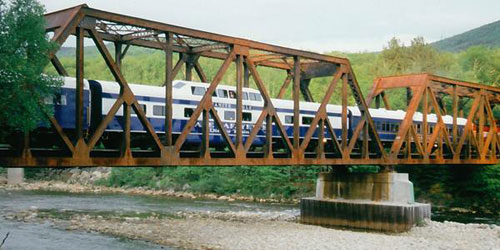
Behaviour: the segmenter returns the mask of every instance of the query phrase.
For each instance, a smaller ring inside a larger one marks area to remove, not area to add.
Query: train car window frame
[[[224,120],[231,121],[237,120],[236,119],[236,115],[235,111],[229,110],[225,110],[224,113]]]
[[[243,100],[248,100],[249,99],[248,94],[248,92],[243,92]]]
[[[193,115],[194,111],[194,109],[192,108],[184,108],[184,116],[185,118],[189,118]]]
[[[254,94],[256,95],[256,99],[258,99],[255,101],[260,101],[258,102],[262,101],[262,95],[258,93]]]
[[[383,122],[382,125],[382,130],[384,131],[388,131],[388,125],[390,125],[386,122]]]
[[[153,105],[153,115],[156,116],[165,116],[166,110],[164,105]]]
[[[397,132],[399,129],[399,124],[395,123],[392,123],[391,126],[391,131],[393,132]]]
[[[250,121],[251,123],[252,119],[252,113],[250,112],[242,112],[242,121]]]
[[[139,107],[140,105],[145,115],[147,115],[147,106],[148,105],[144,104],[139,103]],[[131,107],[131,114],[136,115],[137,115],[133,107]]]
[[[286,124],[293,124],[294,122],[294,116],[290,115],[285,115],[285,119],[284,120]]]
[[[223,89],[217,89],[217,96],[220,98],[228,98],[228,94],[227,90]]]
[[[192,86],[191,89],[192,94],[198,96],[203,96],[205,94],[206,90],[206,88],[204,87],[196,86]]]
[[[177,83],[173,85],[173,87],[178,89],[181,88],[186,85],[184,82],[177,82]]]
[[[229,98],[232,99],[236,99],[237,97],[237,95],[235,91],[231,90],[228,91],[229,95]]]
[[[301,123],[302,121],[302,125],[308,125],[312,124],[312,122],[314,118],[315,117],[309,116],[302,116]]]

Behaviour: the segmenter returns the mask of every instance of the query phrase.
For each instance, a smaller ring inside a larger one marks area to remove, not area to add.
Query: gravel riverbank
[[[266,199],[239,195],[235,194],[227,196],[212,194],[195,194],[187,191],[165,190],[159,190],[143,188],[130,188],[110,187],[95,185],[88,183],[74,182],[56,181],[53,180],[49,181],[42,181],[28,182],[16,185],[10,185],[0,184],[0,188],[7,190],[19,190],[42,191],[68,192],[73,193],[86,193],[119,194],[143,195],[156,196],[173,197],[193,199],[198,198],[225,201],[245,201],[267,203],[281,203],[283,202],[293,204],[297,204],[301,201],[297,199],[282,200],[267,198]]]
[[[188,212],[182,211],[172,214],[144,213],[107,213],[59,209],[53,210],[45,210],[34,207],[28,210],[18,211],[2,215],[7,219],[15,221],[43,223],[49,222],[56,227],[68,230],[95,232],[115,236],[143,240],[167,246],[192,249],[500,249],[500,227],[495,225],[479,224],[464,224],[452,222],[428,222],[427,226],[413,228],[410,232],[399,234],[390,234],[354,231],[299,224],[295,215],[279,212],[257,213],[253,211],[224,211],[218,212],[204,211]],[[228,202],[240,200],[266,202],[279,202],[274,200],[257,200],[252,197],[234,196],[198,195],[188,192],[169,190],[151,190],[140,188],[117,188],[97,186],[90,183],[53,181],[40,181],[14,186],[0,185],[1,189],[14,191],[19,190],[50,191],[77,193],[110,194],[108,193],[156,196],[179,197],[189,199],[203,198]]]
[[[103,215],[87,213],[60,211],[40,211],[33,209],[6,215],[7,219],[30,222],[52,222],[55,226],[70,230],[80,230],[89,231],[134,239],[144,240],[164,245],[192,249],[497,249],[500,244],[500,227],[495,225],[475,224],[463,224],[451,222],[429,222],[427,226],[421,227],[416,227],[409,232],[400,234],[386,234],[371,232],[359,232],[299,224],[295,222],[293,218],[284,218],[236,213],[179,213],[175,216],[162,216],[157,214],[117,215]]]

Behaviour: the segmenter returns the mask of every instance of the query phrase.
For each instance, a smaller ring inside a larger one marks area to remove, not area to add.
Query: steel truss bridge
[[[61,141],[61,146],[49,148],[38,148],[33,145],[33,134],[18,134],[19,143],[12,143],[0,152],[0,165],[8,167],[65,167],[88,166],[156,166],[305,165],[355,165],[364,164],[385,165],[408,164],[497,164],[500,142],[496,129],[485,130],[486,126],[496,128],[496,120],[493,114],[494,105],[500,102],[500,89],[488,86],[454,80],[428,74],[419,74],[377,78],[366,100],[363,96],[350,63],[347,59],[278,46],[161,23],[90,8],[86,4],[46,14],[46,31],[52,35],[51,39],[61,45],[71,36],[76,37],[76,113],[76,130],[68,134],[53,116],[49,118],[54,139]],[[121,70],[122,61],[131,45],[164,51],[165,58],[165,134],[157,134],[145,115]],[[110,71],[121,87],[121,92],[111,109],[93,131],[83,131],[84,38],[92,39]],[[288,137],[273,105],[266,80],[261,77],[260,68],[270,68],[287,72],[279,93],[272,98],[283,98],[287,90],[291,88],[294,117],[299,117],[299,100],[314,101],[309,86],[313,78],[327,77],[332,79],[325,89],[323,98],[317,101],[320,105],[304,138],[299,139],[299,118],[293,121],[293,137]],[[183,68],[186,80],[193,80],[193,69],[201,81],[210,83],[205,94],[179,136],[172,134],[172,81]],[[368,107],[384,107],[390,109],[388,100],[391,89],[400,89],[407,92],[406,116],[401,123],[395,140],[388,144],[381,141]],[[232,63],[235,67],[237,96],[236,104],[236,141],[232,141],[212,103],[212,94]],[[264,107],[247,140],[243,141],[242,122],[242,88],[249,86],[252,78],[264,100]],[[121,107],[125,111],[121,146],[115,150],[98,146],[107,126]],[[327,117],[326,108],[335,92],[342,97],[342,135],[340,140],[333,136],[327,141],[333,145],[322,143],[325,130],[334,135],[332,125]],[[150,150],[141,150],[131,147],[130,122],[133,109],[152,140]],[[200,116],[202,117],[202,143],[197,151],[184,151],[183,144]],[[225,152],[215,151],[210,145],[209,119],[211,115],[227,144]],[[347,105],[351,97],[361,112],[361,121],[348,134]],[[422,131],[428,131],[427,114],[434,113],[438,118],[432,133],[420,133],[412,118],[416,111],[423,112]],[[200,61],[202,57],[221,60],[222,64],[212,79],[208,78]],[[267,145],[259,150],[252,148],[252,142],[264,123],[266,128]],[[50,55],[51,62],[60,75],[69,76],[54,50]],[[457,119],[464,108],[469,107],[467,122],[462,133],[458,132]],[[444,114],[453,115],[453,126],[451,132],[443,122]],[[272,138],[272,123],[281,134],[281,138]],[[447,98],[452,100],[452,109],[448,111],[442,101]],[[112,54],[104,42],[113,42],[115,50]],[[319,137],[315,143],[311,138],[317,129]],[[276,139],[280,141],[281,149],[274,148]],[[178,54],[178,60],[174,65],[174,54]]]

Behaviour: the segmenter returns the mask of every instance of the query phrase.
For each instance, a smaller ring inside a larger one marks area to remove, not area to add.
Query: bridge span
[[[378,78],[365,100],[348,59],[341,58],[181,27],[103,11],[81,5],[67,9],[46,14],[46,31],[51,34],[52,40],[62,45],[71,36],[76,37],[76,81],[73,100],[68,99],[75,108],[73,112],[63,116],[74,117],[73,129],[68,129],[54,116],[48,117],[51,125],[28,134],[13,134],[8,141],[2,143],[0,165],[10,167],[142,166],[150,166],[311,165],[343,165],[452,164],[496,164],[500,145],[493,108],[500,100],[500,88],[449,79],[429,74],[419,74]],[[121,71],[122,62],[131,45],[164,51],[165,57],[164,107],[161,112],[163,132],[159,133],[141,104],[139,98]],[[84,41],[92,40],[119,86],[119,93],[97,124],[85,126],[90,116],[85,104]],[[186,81],[193,81],[193,69],[198,79],[209,84],[181,127],[175,126],[174,117],[173,81],[183,69]],[[235,68],[234,125],[229,128],[213,98],[230,66]],[[391,89],[403,89],[407,94],[407,107],[401,121],[389,128],[372,117],[373,108],[391,109],[388,100]],[[315,101],[310,90],[311,80],[323,77],[331,79],[326,86],[321,86],[324,96],[319,100],[306,124],[300,120],[302,103]],[[253,84],[263,103],[252,126],[245,130],[245,90]],[[262,76],[263,67],[285,72],[282,86],[276,96],[270,96],[269,81]],[[286,122],[279,113],[275,99],[283,99],[291,91],[290,108],[293,118]],[[222,64],[213,78],[209,79],[199,58],[221,59]],[[339,114],[334,125],[327,109],[334,96],[340,96]],[[52,64],[60,75],[68,77],[68,73],[54,51],[50,55]],[[144,130],[139,147],[131,126],[132,119],[137,119]],[[122,130],[118,135],[109,133],[108,128],[120,112]],[[194,129],[199,129],[200,142],[194,146],[187,143]],[[352,107],[347,107],[350,100],[359,114],[355,123],[350,123]],[[225,146],[213,146],[211,142],[215,132]],[[382,139],[384,129],[393,133],[393,140]],[[466,113],[466,124],[460,125],[458,121]],[[106,42],[114,44],[114,52],[110,52]],[[256,137],[265,143],[256,146]],[[175,53],[179,59],[174,63]]]

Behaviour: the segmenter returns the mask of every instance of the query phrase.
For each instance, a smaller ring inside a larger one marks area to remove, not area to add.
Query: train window
[[[262,101],[262,97],[261,94],[255,94],[256,96],[256,100],[258,101]]]
[[[191,88],[193,96],[194,95],[202,96],[204,95],[206,91],[204,87],[202,87],[192,86]]]
[[[243,92],[243,100],[248,100],[248,93],[247,92]]]
[[[187,118],[191,117],[194,112],[195,111],[191,108],[184,108],[184,117],[188,117]]]
[[[144,104],[139,104],[139,105],[142,109],[145,114],[147,114],[147,106]],[[131,108],[131,114],[136,114],[136,113],[134,109],[135,108]]]
[[[234,99],[238,98],[237,97],[236,92],[232,90],[229,90],[229,98]]]
[[[224,118],[225,120],[229,120],[231,121],[235,120],[235,111],[226,111],[228,110],[224,111]]]
[[[293,116],[285,116],[285,123],[288,124],[293,124],[294,122]]]
[[[429,129],[431,135],[433,132],[434,126],[430,126]]]
[[[61,95],[57,98],[57,102],[56,103],[60,105],[67,105],[67,102],[66,95]]]
[[[217,94],[219,98],[228,98],[228,95],[227,90],[221,89],[217,89]]]
[[[392,127],[392,132],[397,132],[399,128],[399,124],[392,124],[391,129]]]
[[[158,116],[165,116],[165,106],[155,105],[153,107],[153,115]]]
[[[58,93],[56,93],[54,97],[51,96],[44,98],[44,103],[47,104],[65,105],[67,104],[66,97],[66,95],[62,95]]]
[[[248,95],[249,93],[249,100],[256,101],[257,99],[256,94],[254,93],[249,92]]]
[[[308,117],[304,116],[303,118],[302,116],[302,124],[304,125],[308,125],[312,123],[313,119],[313,117]]]
[[[177,88],[181,88],[186,85],[184,84],[186,83],[181,82],[178,82],[172,87]]]
[[[245,121],[252,121],[252,113],[247,112],[243,112],[242,115],[242,120]]]
[[[375,123],[376,125],[376,129],[378,130],[382,130],[382,124],[380,122],[376,121]]]
[[[416,124],[416,127],[417,133],[421,133],[421,124]]]

